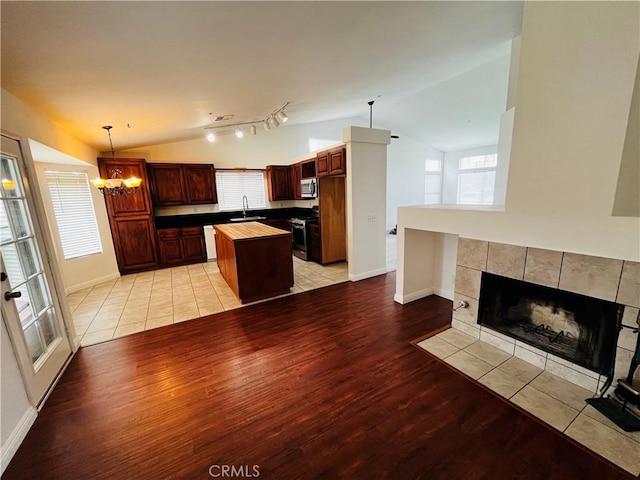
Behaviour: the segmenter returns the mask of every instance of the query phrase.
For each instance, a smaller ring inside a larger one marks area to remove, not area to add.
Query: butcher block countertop
[[[280,229],[257,222],[241,222],[243,223],[231,224],[225,224],[215,225],[216,231],[225,235],[233,241],[252,239],[264,237],[272,237],[286,235],[290,235],[290,233]]]

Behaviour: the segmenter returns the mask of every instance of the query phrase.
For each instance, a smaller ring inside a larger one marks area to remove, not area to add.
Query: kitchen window
[[[427,204],[434,204],[441,203],[442,193],[442,164],[441,160],[429,159],[425,161],[425,180],[424,203]]]
[[[243,196],[247,197],[249,208],[253,209],[266,207],[265,189],[265,179],[264,172],[260,171],[227,171],[217,170],[215,175],[219,209],[222,210],[241,210],[243,207]]]
[[[94,208],[87,174],[83,172],[45,170],[45,175],[65,260],[71,259],[103,252]]]
[[[480,155],[460,158],[458,166],[458,177],[457,200],[457,204],[489,205],[493,204],[496,171],[497,165],[497,154],[492,154],[488,155]]]

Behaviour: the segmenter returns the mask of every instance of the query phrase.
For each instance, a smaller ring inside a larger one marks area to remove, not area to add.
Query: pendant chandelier
[[[116,195],[133,194],[140,185],[142,180],[134,176],[127,178],[122,178],[122,170],[119,168],[113,168],[109,170],[110,178],[106,179],[99,177],[91,180],[91,183],[105,195]],[[115,160],[115,154],[110,133],[112,126],[103,126],[102,128],[107,130],[111,151],[112,160]]]

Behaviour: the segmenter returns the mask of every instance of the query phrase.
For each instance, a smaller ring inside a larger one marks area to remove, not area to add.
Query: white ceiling
[[[407,135],[445,151],[497,142],[499,114],[505,110],[510,40],[521,31],[522,2],[502,2],[364,2],[243,2],[184,1],[172,2],[61,2],[1,1],[2,87],[52,118],[79,139],[100,150],[108,150],[108,139],[101,126],[111,124],[116,150],[201,137],[211,115],[235,115],[231,123],[261,120],[285,102],[291,102],[286,110],[292,124],[360,116],[369,121],[369,100],[375,100],[373,112],[374,125],[392,129],[393,133]]]

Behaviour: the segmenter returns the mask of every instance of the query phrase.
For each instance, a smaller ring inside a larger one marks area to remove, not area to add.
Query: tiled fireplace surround
[[[586,398],[597,396],[606,378],[594,372],[492,330],[477,323],[482,271],[614,302],[625,306],[622,324],[636,328],[640,323],[640,263],[606,258],[463,238],[458,239],[454,306],[466,300],[468,307],[454,310],[450,329],[423,341],[418,345],[531,413],[545,422],[634,475],[640,475],[640,432],[625,432],[585,402]],[[622,328],[617,345],[613,390],[617,378],[626,378],[638,335],[628,328]],[[640,372],[635,372],[634,383],[640,381]],[[534,391],[548,392],[531,395]],[[552,413],[550,409],[560,408]]]
[[[491,242],[460,238],[458,244],[454,305],[464,301],[468,302],[468,308],[459,308],[453,312],[452,327],[528,362],[538,367],[595,393],[601,388],[606,377],[485,327],[477,324],[482,271],[618,303],[625,306],[623,320],[624,325],[637,327],[640,322],[640,263],[592,256]],[[623,328],[620,333],[617,347],[614,379],[626,378],[638,335],[628,328]],[[640,371],[636,371],[636,380],[640,382]]]

